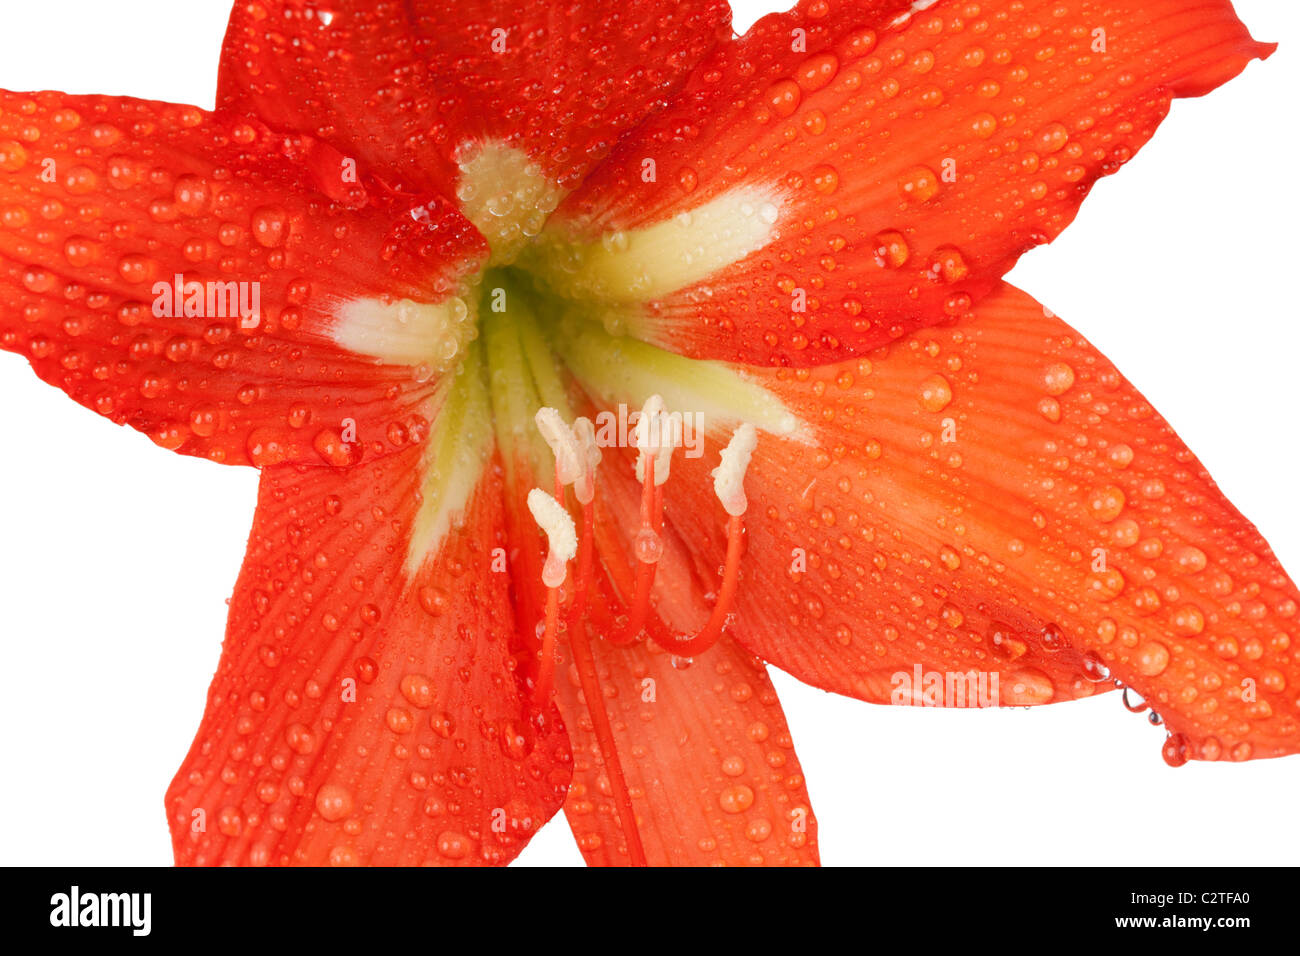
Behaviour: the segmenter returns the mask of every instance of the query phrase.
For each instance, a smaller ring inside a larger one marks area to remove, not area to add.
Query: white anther
[[[634,436],[636,448],[643,454],[657,451],[660,432],[657,422],[664,412],[665,404],[661,396],[653,394],[645,402],[636,423]]]
[[[574,484],[575,496],[583,506],[590,504],[594,497],[595,491],[594,475],[602,456],[597,442],[593,423],[587,417],[579,417],[574,422],[571,433],[578,445],[580,457],[584,467],[582,475]]]
[[[657,420],[651,427],[656,434],[651,442],[658,447],[654,452],[655,468],[655,486],[663,486],[669,478],[671,460],[674,450],[683,443],[683,424],[680,415],[661,412]],[[638,456],[636,464],[636,477],[639,482],[643,482],[646,452],[642,451]]]
[[[543,584],[550,589],[562,586],[567,574],[567,562],[575,557],[577,550],[577,534],[575,525],[567,510],[551,495],[539,488],[534,488],[528,493],[527,504],[533,517],[548,538],[548,553],[543,570]]]
[[[757,442],[758,433],[754,425],[745,422],[735,432],[726,448],[722,451],[719,466],[712,471],[715,492],[728,514],[734,516],[744,515],[747,507],[747,501],[744,489],[744,478]]]
[[[636,480],[643,482],[645,477],[645,462],[648,455],[655,456],[655,486],[661,486],[668,480],[672,451],[682,443],[682,424],[680,416],[667,414],[662,396],[656,394],[649,397],[645,403],[635,426],[635,443],[639,452],[636,463]]]
[[[566,486],[573,483],[583,475],[584,467],[581,447],[575,439],[574,434],[556,409],[542,406],[536,413],[535,422],[540,433],[554,454],[557,465],[557,476],[562,485]]]

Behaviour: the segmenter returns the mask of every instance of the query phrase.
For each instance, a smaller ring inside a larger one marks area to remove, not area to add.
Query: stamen
[[[595,493],[595,473],[602,456],[597,442],[593,423],[587,417],[579,417],[573,422],[572,433],[579,447],[581,461],[584,467],[583,475],[575,482],[575,496],[584,507],[593,501]]]
[[[567,575],[567,562],[574,557],[577,549],[576,530],[571,516],[559,501],[542,490],[534,487],[528,494],[527,503],[531,513],[548,538],[548,553],[543,571],[543,583],[548,588],[544,630],[538,675],[534,690],[534,700],[540,704],[549,702],[554,683],[559,617],[559,591]]]
[[[729,515],[736,516],[743,515],[747,507],[743,483],[745,474],[757,443],[757,429],[751,423],[744,423],[737,429],[728,445],[722,452],[720,464],[712,472],[715,492]]]
[[[594,525],[595,513],[593,488],[591,501],[583,502],[583,520],[578,551],[578,576],[571,609],[572,629],[583,625],[594,562]]]
[[[542,407],[536,413],[535,422],[540,433],[554,454],[556,463],[557,481],[563,486],[568,486],[583,476],[585,469],[583,451],[570,428],[566,424],[558,411],[550,407]]]
[[[543,572],[543,583],[549,588],[559,588],[567,575],[567,562],[575,557],[577,549],[577,532],[572,518],[560,502],[540,488],[534,488],[528,493],[527,504],[535,520],[547,537],[549,549]]]
[[[636,473],[639,481],[643,479],[644,469],[644,459],[658,450],[658,420],[664,409],[663,397],[653,393],[645,402],[634,427],[634,444],[638,450]]]
[[[740,564],[743,548],[743,515],[732,515],[728,523],[728,545],[722,585],[710,618],[697,634],[692,637],[680,637],[666,649],[681,657],[690,657],[708,650],[720,639],[732,607],[738,585]]]
[[[655,484],[654,478],[656,470],[654,457],[649,457],[650,466],[644,470],[642,480],[641,526],[633,542],[634,555],[638,563],[635,594],[625,624],[614,634],[606,637],[614,645],[627,645],[636,639],[644,628],[650,608],[650,599],[655,577],[656,566],[663,554],[663,542],[658,532],[662,526],[662,492]]]
[[[682,420],[678,417],[660,413],[656,424],[651,427],[658,435],[657,448],[653,453],[656,486],[661,487],[666,483],[669,477],[672,456],[675,449],[681,446],[683,437]],[[644,479],[645,462],[650,456],[644,452],[639,454],[636,464],[636,474],[639,481]]]
[[[680,417],[666,414],[663,398],[655,393],[646,402],[636,425],[635,437],[638,453],[636,464],[637,481],[644,481],[645,462],[653,456],[655,463],[656,485],[661,486],[668,481],[672,452],[683,443],[682,422]]]
[[[743,548],[743,515],[748,505],[742,482],[757,442],[757,432],[753,425],[746,423],[739,427],[722,453],[720,464],[712,473],[715,480],[715,491],[730,517],[728,524],[728,545],[722,584],[712,613],[703,628],[694,637],[678,639],[667,649],[680,656],[687,657],[700,653],[712,647],[720,638],[733,604],[739,580],[739,569]]]

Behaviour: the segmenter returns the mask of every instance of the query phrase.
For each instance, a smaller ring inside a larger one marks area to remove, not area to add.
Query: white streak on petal
[[[442,372],[450,368],[463,357],[461,353],[472,327],[474,317],[464,298],[452,297],[438,303],[430,304],[406,300],[387,302],[374,298],[360,298],[344,302],[337,310],[329,335],[342,348],[392,364],[428,367],[432,371]]]
[[[783,196],[774,187],[740,186],[720,195],[704,205],[644,228],[606,235],[600,242],[572,243],[557,235],[546,240],[538,251],[537,268],[552,290],[572,299],[594,299],[614,303],[638,303],[658,299],[702,281],[767,246],[776,236],[784,205]]]
[[[458,372],[440,385],[440,404],[421,464],[423,471],[422,500],[413,528],[406,564],[407,573],[414,574],[427,557],[435,554],[451,529],[460,525],[490,457],[494,440],[490,407],[482,369],[481,348],[474,344]]]

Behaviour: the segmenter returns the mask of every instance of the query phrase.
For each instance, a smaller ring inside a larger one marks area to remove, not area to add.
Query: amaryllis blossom
[[[817,822],[766,661],[817,687],[877,703],[1045,705],[1128,687],[1164,718],[1166,762],[1263,759],[1300,750],[1295,587],[1261,538],[1142,395],[1072,328],[1001,278],[1023,252],[1060,234],[1095,181],[1131,160],[1178,97],[1203,95],[1273,49],[1252,40],[1226,0],[807,0],[736,37],[721,1],[238,0],[223,49],[216,109],[55,92],[0,93],[0,342],[80,403],[181,453],[261,470],[259,501],[203,723],[165,798],[177,862],[185,864],[504,864],[561,808],[589,864],[814,864]]]

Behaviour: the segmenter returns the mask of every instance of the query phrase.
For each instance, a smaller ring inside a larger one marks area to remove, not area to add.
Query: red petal
[[[1055,238],[1071,220],[1094,181],[1125,164],[1151,136],[1175,96],[1203,95],[1273,48],[1253,42],[1226,0],[1026,0],[1012,4],[942,2],[917,13],[907,1],[809,0],[792,12],[766,17],[744,37],[715,48],[668,110],[651,117],[561,206],[550,229],[586,241],[668,220],[741,185],[779,193],[780,211],[771,243],[729,268],[644,306],[615,306],[638,335],[679,353],[759,364],[813,365],[838,360],[970,308],[1028,248]],[[647,159],[657,164],[652,182],[645,177]]]
[[[477,490],[464,525],[414,576],[402,571],[421,480],[420,449],[411,449],[344,472],[281,466],[264,470],[256,522],[232,605],[226,643],[198,737],[166,796],[178,863],[457,865],[509,862],[563,801],[571,769],[567,740],[553,708],[544,725],[534,721],[514,674],[515,635],[505,575],[490,572],[501,523],[500,483],[489,477]]]
[[[760,660],[726,638],[684,670],[673,667],[670,655],[645,642],[621,649],[598,639],[594,648],[605,699],[638,821],[638,831],[650,866],[760,865],[771,866],[817,865],[817,830],[804,778],[778,697]],[[628,865],[625,839],[574,667],[567,654],[557,697],[572,742],[575,760],[573,783],[564,807],[568,822],[588,865]]]
[[[931,328],[860,360],[813,370],[768,372],[764,379],[815,432],[816,447],[763,435],[748,474],[747,568],[733,633],[746,647],[811,684],[876,702],[889,702],[919,667],[923,674],[997,673],[1003,704],[1035,704],[1081,697],[1111,686],[1104,673],[1135,689],[1165,720],[1179,754],[1202,759],[1268,757],[1300,751],[1300,647],[1295,640],[1298,593],[1257,530],[1224,498],[1196,459],[1130,384],[1076,333],[1020,291],[1005,285],[956,325]],[[668,507],[683,538],[701,549],[705,565],[721,561],[718,509],[702,502],[713,454],[675,466]]]
[[[443,300],[487,249],[472,227],[442,199],[391,196],[370,180],[344,182],[340,154],[308,137],[284,137],[257,123],[183,106],[108,97],[0,93],[0,346],[27,356],[39,376],[117,423],[130,424],[167,447],[219,461],[263,465],[285,460],[330,461],[400,447],[433,383],[416,381],[410,367],[381,364],[337,347],[328,334],[340,302],[359,297],[387,297],[428,302]],[[234,283],[260,298],[260,314],[245,327],[240,317],[157,317],[155,283],[172,283],[179,273],[187,283]],[[339,438],[351,418],[359,445],[347,452]],[[410,210],[423,202],[431,213],[418,223]]]
[[[676,89],[708,49],[729,32],[729,7],[720,0],[638,0],[637,4],[522,2],[518,0],[470,0],[453,4],[428,0],[381,4],[366,0],[339,0],[321,5],[305,0],[241,0],[234,9],[224,47],[218,104],[254,112],[279,127],[316,133],[373,168],[409,183],[454,194],[457,147],[468,142],[495,138],[523,147],[554,181],[569,189],[629,130]]]

